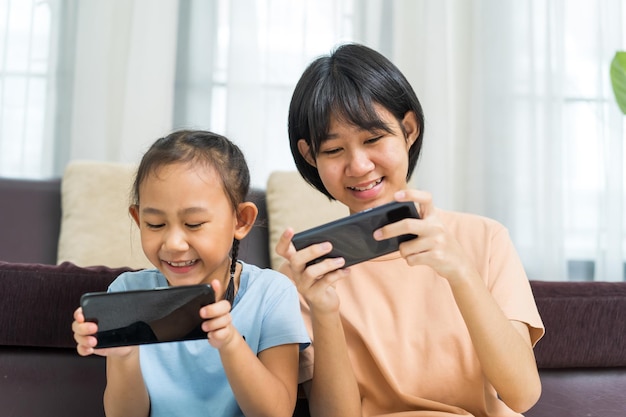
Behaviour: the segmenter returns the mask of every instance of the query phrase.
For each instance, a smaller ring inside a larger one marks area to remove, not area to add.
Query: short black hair
[[[312,157],[316,157],[323,141],[328,137],[331,115],[366,130],[382,130],[389,131],[389,127],[381,121],[374,105],[380,105],[392,114],[400,124],[408,111],[414,112],[418,121],[419,134],[409,151],[409,163],[406,177],[408,182],[414,170],[421,150],[424,130],[424,117],[422,107],[412,87],[400,70],[388,59],[378,52],[364,45],[351,43],[338,46],[331,54],[322,56],[313,61],[304,71],[293,92],[288,115],[288,130],[291,151],[298,171],[306,181],[332,200],[335,198],[328,192],[319,175],[317,168],[309,164],[298,150],[298,141],[303,138],[311,148]]]

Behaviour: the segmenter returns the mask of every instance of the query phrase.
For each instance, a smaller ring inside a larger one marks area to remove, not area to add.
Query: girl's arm
[[[541,393],[541,386],[528,328],[524,323],[509,320],[505,315],[477,273],[466,272],[466,274],[448,278],[457,304],[465,322],[484,373],[496,390],[503,401],[514,411],[522,413],[531,408],[537,401]]]
[[[318,244],[296,251],[291,242],[294,230],[288,229],[282,234],[275,251],[287,261],[281,266],[280,271],[291,278],[306,301],[311,311],[313,342],[315,347],[314,378],[305,384],[311,417],[361,417],[361,402],[359,388],[349,359],[345,336],[339,313],[339,299],[334,287],[337,281],[349,275],[349,269],[340,269],[343,265],[343,259],[327,259],[306,268],[306,263],[322,255],[329,253],[332,248],[328,242]]]
[[[150,402],[149,398],[140,369],[139,358],[139,348],[135,345],[126,356],[108,356],[106,369],[107,373],[107,383],[104,395],[104,404],[106,417],[148,417],[150,410]]]
[[[232,323],[231,306],[229,302],[222,300],[201,308],[200,315],[206,320],[201,327],[207,334],[209,344],[218,349],[225,372],[238,404],[246,417],[292,417],[297,397],[297,385],[299,353],[298,343],[281,345],[266,349],[256,356]],[[211,284],[217,294],[221,294],[221,284],[215,279]]]
[[[233,341],[220,350],[220,356],[229,382],[239,405],[246,417],[259,417],[264,416],[289,417],[293,415],[297,397],[298,356],[299,344],[289,344],[276,346],[260,352],[258,358],[252,351],[239,334]]]
[[[107,371],[107,383],[104,395],[104,405],[106,416],[111,417],[119,416],[130,417],[136,416],[147,417],[150,409],[149,397],[145,387],[139,364],[139,348],[135,346],[130,346],[111,348],[97,349],[97,340],[95,336],[98,330],[97,324],[92,322],[86,322],[81,307],[75,309],[72,327],[77,345],[77,351],[82,357],[94,354],[107,357],[106,367]]]
[[[419,203],[423,220],[405,220],[383,228],[376,238],[383,238],[410,232],[420,237],[401,244],[400,252],[409,265],[428,265],[448,281],[459,309],[463,317],[485,376],[494,387],[501,399],[514,411],[523,412],[535,404],[541,394],[541,385],[532,347],[529,330],[525,324],[508,319],[489,291],[481,277],[455,238],[449,234],[436,215],[430,194],[415,190],[409,190],[395,194],[398,201],[414,201]]]
[[[310,384],[307,388],[310,412],[312,417],[329,417],[334,416],[338,417],[361,416],[361,405],[359,388],[349,359],[345,336],[339,314],[316,314],[312,308],[311,316],[315,347],[314,374]]]

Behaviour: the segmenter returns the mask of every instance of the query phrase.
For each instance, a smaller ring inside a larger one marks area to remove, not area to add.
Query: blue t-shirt
[[[151,407],[151,417],[194,416],[243,416],[228,382],[220,359],[219,352],[204,339],[189,341],[140,345],[140,361],[142,374],[150,397]],[[231,312],[234,325],[255,354],[265,349],[284,344],[299,343],[301,351],[311,343],[300,312],[299,301],[296,288],[287,277],[271,269],[263,269],[241,262],[243,266],[238,289]],[[122,273],[108,288],[112,292],[154,288],[168,286],[165,276],[156,269]]]

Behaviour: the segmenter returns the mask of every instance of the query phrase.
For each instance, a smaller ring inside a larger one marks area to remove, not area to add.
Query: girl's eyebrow
[[[375,134],[383,132],[388,132],[393,130],[394,129],[387,130],[383,128],[376,127],[370,128],[372,129],[367,129],[360,126],[357,126],[357,130],[361,133],[366,132],[371,134]],[[327,140],[336,139],[337,139],[341,136],[337,133],[329,132],[328,133],[324,138],[323,136],[323,141]]]
[[[197,213],[203,213],[207,212],[207,209],[203,207],[198,206],[196,207],[189,207],[179,211],[180,214],[187,215]],[[145,207],[140,211],[144,214],[164,215],[165,211],[156,208],[150,207]]]
[[[334,139],[340,138],[340,134],[330,131],[329,131],[323,139],[325,140]],[[356,126],[356,127],[359,132],[369,132],[369,130],[361,127],[360,126]]]
[[[180,211],[181,214],[189,215],[190,214],[201,213],[205,213],[209,210],[207,208],[199,206],[196,206],[192,207],[186,208]]]
[[[144,214],[154,214],[156,215],[163,214],[165,213],[161,210],[155,208],[149,207],[145,207],[141,209],[141,212]]]

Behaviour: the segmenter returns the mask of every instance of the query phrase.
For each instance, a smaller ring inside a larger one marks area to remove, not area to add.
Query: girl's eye
[[[165,225],[163,224],[156,224],[146,223],[146,228],[156,230],[161,228]]]
[[[197,229],[201,227],[204,223],[202,222],[200,223],[187,223],[186,226],[191,229]]]
[[[371,138],[365,141],[366,145],[367,144],[375,143],[380,140],[383,136],[376,136],[378,137]]]
[[[320,153],[327,155],[331,155],[336,154],[341,151],[341,148],[332,148],[330,149],[326,149],[321,151]]]

